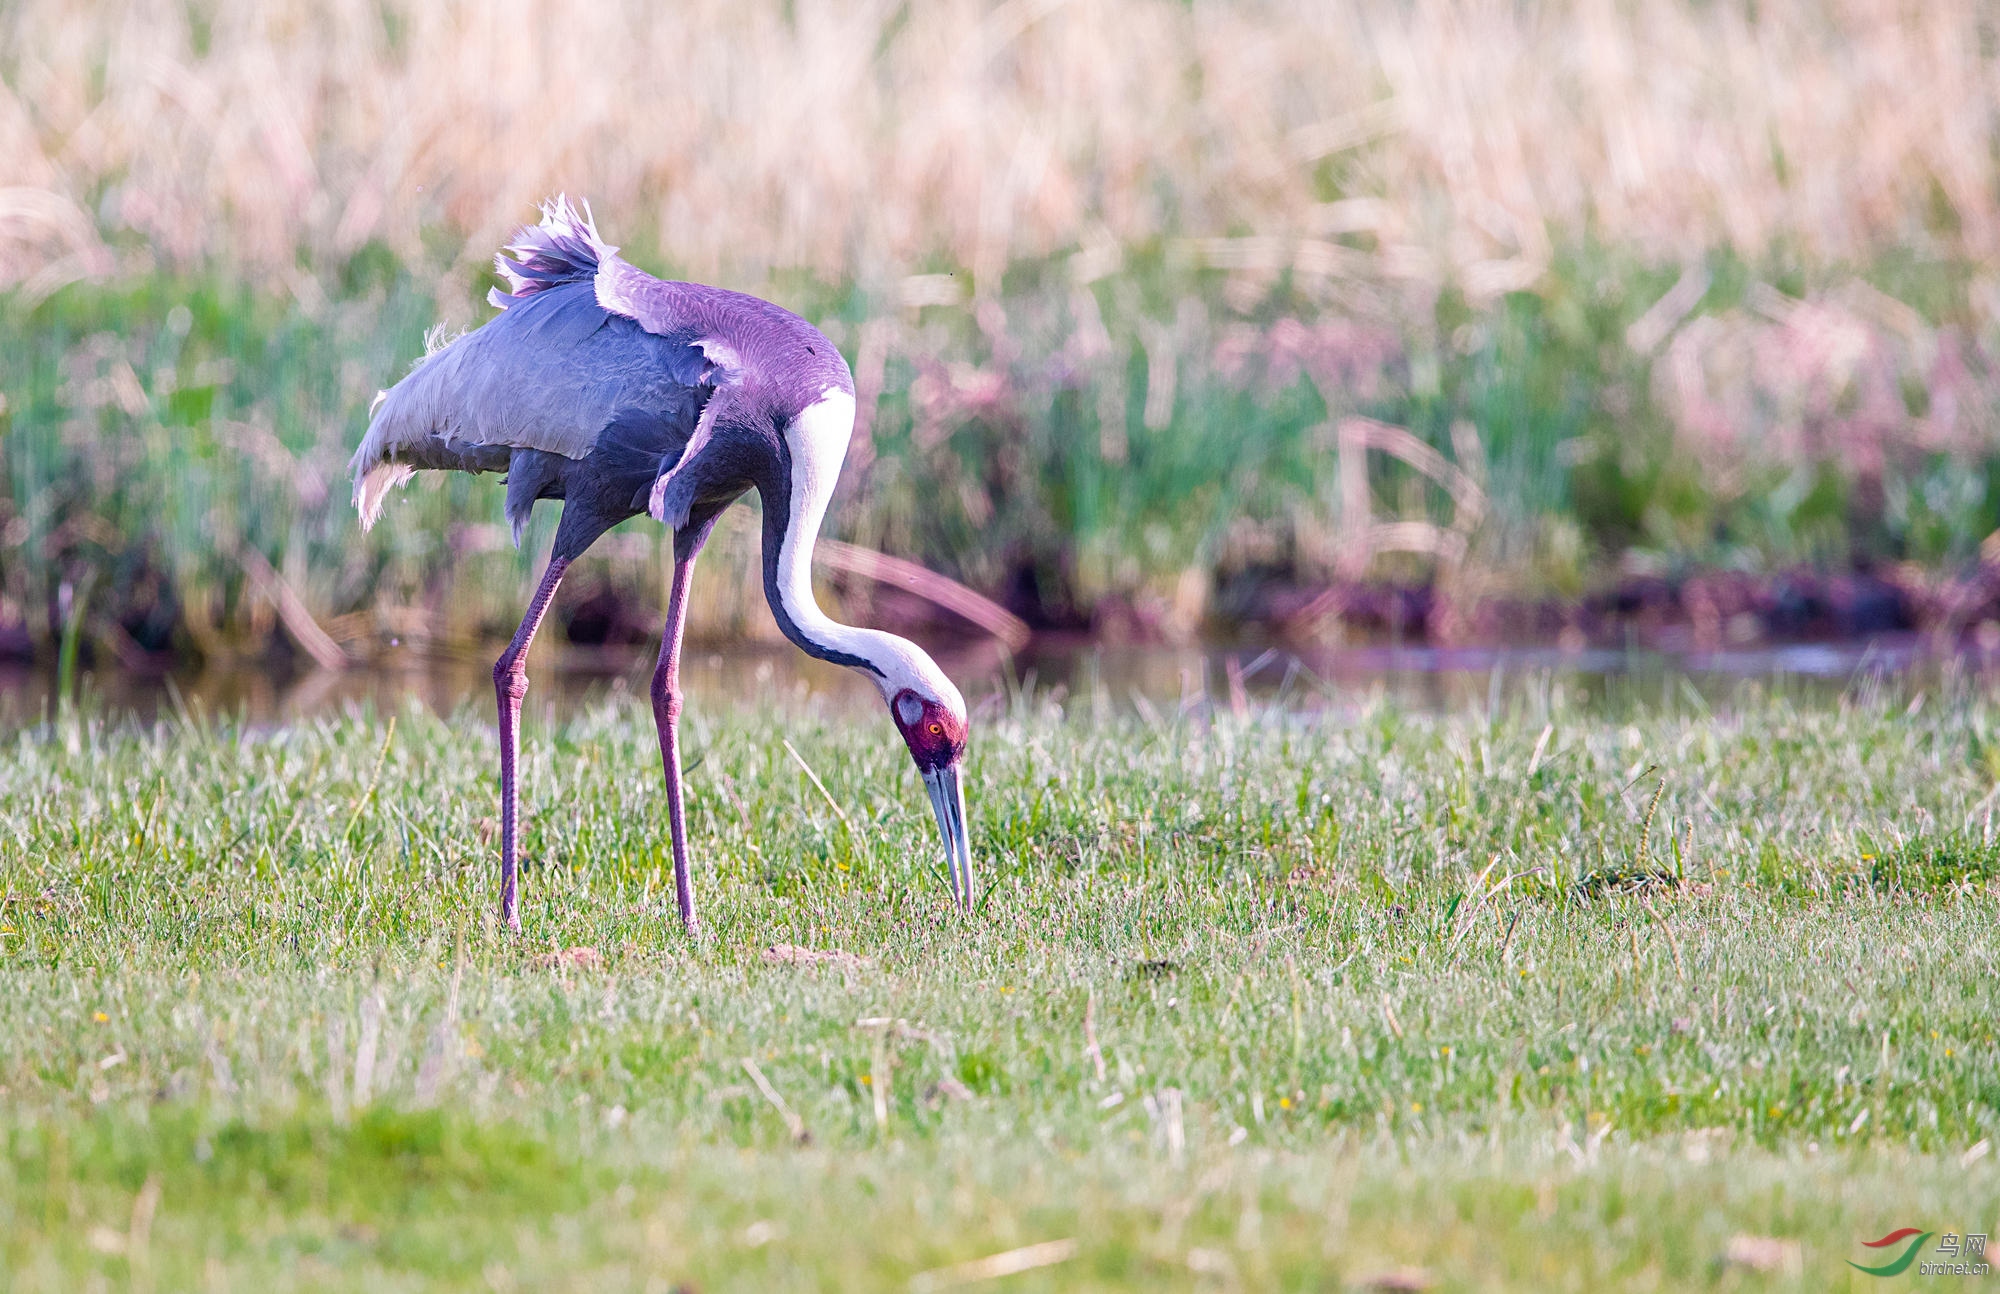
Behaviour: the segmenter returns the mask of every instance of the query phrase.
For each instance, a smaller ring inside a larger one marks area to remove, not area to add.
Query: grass
[[[524,5],[483,19],[413,3],[118,5],[23,0],[0,18],[0,474],[0,636],[48,655],[86,585],[93,653],[223,660],[285,643],[252,548],[357,655],[389,638],[505,636],[524,562],[507,547],[491,482],[422,488],[364,542],[345,507],[341,473],[374,392],[406,369],[428,324],[483,319],[484,266],[508,230],[557,189],[594,198],[605,230],[646,268],[765,293],[823,324],[857,369],[862,426],[834,520],[844,538],[930,564],[1046,623],[1174,638],[1269,618],[1356,571],[1439,588],[1441,600],[1573,598],[1623,576],[1967,567],[2000,523],[2000,454],[1992,434],[2000,356],[1994,22],[1981,4],[1802,6],[1683,1],[1192,6],[1159,0],[843,7],[770,0],[699,14],[620,0],[578,16]],[[719,537],[737,579],[699,583],[696,631],[737,635],[760,625],[750,527]],[[659,601],[661,546],[643,525],[616,536],[586,576],[638,605]],[[1477,488],[1470,507],[1400,450],[1340,452],[1339,423],[1361,415],[1404,427]],[[1904,570],[1912,600],[1947,605]]]
[[[1058,1240],[1011,1288],[1334,1288],[1417,1267],[1442,1289],[1861,1289],[1843,1261],[1895,1226],[1990,1233],[2000,1208],[2000,1066],[1990,991],[1999,945],[1990,818],[2000,698],[1950,679],[1926,696],[1859,688],[1828,701],[1748,687],[1723,704],[1583,704],[1572,684],[1540,679],[1489,711],[1430,715],[1363,700],[1228,713],[1123,711],[1101,696],[996,698],[975,725],[971,810],[987,894],[975,918],[950,911],[921,797],[880,716],[823,710],[720,711],[694,698],[691,826],[707,928],[692,940],[674,922],[651,725],[620,698],[529,726],[526,934],[492,928],[492,734],[475,716],[358,713],[264,731],[189,712],[146,732],[77,711],[14,738],[0,772],[0,1264],[10,1288],[944,1288],[939,1269]],[[1779,1239],[1763,1267],[1725,1260],[1743,1236]],[[797,965],[767,957],[786,943],[859,960]],[[782,747],[787,735],[845,811],[838,817]]]
[[[866,8],[760,0],[712,16],[617,0],[576,16],[518,3],[504,15],[476,15],[405,0],[172,7],[23,0],[0,18],[0,80],[10,101],[2,280],[46,286],[123,261],[183,269],[231,265],[309,301],[329,265],[372,243],[455,276],[477,269],[527,205],[560,188],[594,194],[629,242],[706,277],[803,273],[876,291],[924,271],[961,271],[990,300],[1013,265],[1085,248],[1098,267],[1165,239],[1265,236],[1278,247],[1232,255],[1254,272],[1300,269],[1337,283],[1378,264],[1420,295],[1454,280],[1487,297],[1526,281],[1584,232],[1675,264],[1723,248],[1752,258],[1785,248],[1795,261],[1864,263],[1889,247],[1991,257],[1999,234],[1991,13],[1972,0],[1902,7],[1723,6],[1647,0],[1613,8],[1558,0],[1524,7],[1451,0],[1418,9],[1384,0],[1199,7],[1154,0],[1102,0],[1037,10],[973,0]],[[936,282],[905,294],[935,300]]]
[[[864,295],[789,289],[781,298],[815,315],[863,372],[867,409],[830,527],[839,537],[921,561],[1008,602],[1039,625],[1175,638],[1273,621],[1330,581],[1369,575],[1440,587],[1443,600],[1574,599],[1620,578],[1719,568],[1752,576],[1911,562],[1933,575],[1966,569],[2000,523],[2000,454],[1982,433],[1953,438],[1921,409],[1986,410],[1982,351],[1924,369],[1914,357],[1978,333],[1966,303],[1945,293],[1926,300],[1915,351],[1831,299],[1826,278],[1772,322],[1745,304],[1772,294],[1754,269],[1719,257],[1708,297],[1664,355],[1634,352],[1624,338],[1676,280],[1627,257],[1581,252],[1550,270],[1546,290],[1476,307],[1447,294],[1426,317],[1357,323],[1289,289],[1235,308],[1222,275],[1154,261],[1074,292],[1055,261],[991,312],[968,302],[907,314]],[[215,277],[76,286],[0,314],[0,630],[48,657],[78,604],[84,649],[98,662],[199,658],[214,664],[293,643],[258,572],[269,566],[331,635],[360,657],[396,640],[464,644],[508,635],[556,513],[546,506],[521,551],[509,545],[494,480],[427,479],[397,498],[384,526],[364,538],[348,505],[345,466],[375,390],[403,372],[442,306],[404,265],[377,258],[315,311]],[[729,516],[694,587],[696,636],[767,635],[753,521]],[[667,562],[659,528],[644,518],[609,536],[565,587],[577,601],[610,590],[638,623],[656,621]],[[1440,467],[1424,468],[1408,448],[1342,449],[1358,417],[1405,427]],[[1838,333],[1868,351],[1857,373],[1819,370],[1817,339]],[[1202,322],[1157,345],[1154,299],[1198,305]],[[871,588],[851,582],[835,592],[852,618],[868,618]],[[1714,378],[1694,406],[1672,393],[1687,370]],[[1086,366],[1072,362],[1093,326],[1110,349]],[[1432,479],[1444,470],[1463,483],[1457,498]],[[1900,412],[1877,407],[1892,378]],[[1444,557],[1396,550],[1437,541]],[[1770,363],[1729,367],[1747,349]]]

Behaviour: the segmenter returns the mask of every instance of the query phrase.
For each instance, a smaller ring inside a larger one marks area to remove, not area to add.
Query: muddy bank
[[[1289,641],[1372,638],[1441,645],[1554,646],[1573,649],[1637,646],[1664,652],[1706,651],[1770,644],[1860,640],[1882,635],[1922,633],[1946,645],[1967,636],[1985,650],[2000,647],[2000,564],[1984,564],[1968,573],[1947,576],[1907,567],[1833,574],[1801,569],[1770,575],[1707,571],[1674,577],[1632,576],[1576,600],[1462,594],[1442,585],[1406,586],[1362,581],[1319,588],[1272,586],[1260,591],[1251,618]]]
[[[1492,595],[1442,582],[1410,585],[1371,579],[1305,586],[1280,579],[1243,579],[1216,590],[1203,617],[1166,604],[1107,599],[1087,612],[1041,604],[1026,580],[997,591],[990,606],[1009,614],[1006,649],[1018,653],[1028,640],[1120,647],[1273,644],[1299,649],[1362,644],[1699,652],[1800,643],[1853,642],[1886,635],[1919,635],[1940,652],[1963,646],[2000,651],[2000,559],[1953,574],[1900,565],[1832,574],[1806,569],[1761,575],[1718,571],[1629,576],[1577,599]],[[178,609],[152,580],[98,591],[82,607],[59,597],[38,625],[17,613],[0,624],[0,665],[54,666],[67,631],[74,634],[77,667],[158,676],[206,664],[286,672],[313,669],[317,659],[280,615],[272,615],[258,648],[221,654],[176,623]],[[543,636],[581,659],[601,651],[615,656],[656,643],[660,616],[652,588],[603,579],[562,589]],[[994,641],[993,623],[971,620],[930,596],[837,573],[827,583],[838,614],[925,641],[941,651],[975,650]],[[487,637],[434,637],[406,614],[354,615],[333,626],[349,665],[376,664],[411,653],[465,657],[493,651],[511,626],[493,625]],[[781,646],[774,625],[752,623],[747,641]],[[710,648],[745,640],[704,638],[696,623],[689,641]]]

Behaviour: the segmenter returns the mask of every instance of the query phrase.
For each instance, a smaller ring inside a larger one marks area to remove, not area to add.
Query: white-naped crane
[[[697,926],[687,848],[677,723],[682,705],[678,668],[691,568],[721,512],[751,489],[762,499],[764,584],[772,612],[783,633],[805,653],[862,672],[882,695],[929,791],[958,903],[969,908],[974,890],[959,764],[968,738],[961,693],[922,648],[889,633],[839,624],[819,609],[811,584],[812,552],[849,442],[855,411],[853,376],[837,348],[804,319],[754,296],[692,283],[661,281],[630,265],[600,238],[589,210],[560,197],[544,205],[539,225],[523,227],[494,264],[510,290],[488,294],[501,314],[429,354],[375,403],[367,433],[352,460],[354,499],[364,529],[375,524],[388,491],[420,469],[505,473],[506,509],[517,545],[537,499],[564,501],[549,563],[515,635],[494,666],[501,752],[501,913],[508,927],[519,930],[517,753],[527,651],[567,567],[614,524],[647,512],[673,531],[674,564],[661,647],[650,690],[665,774],[678,906],[685,927]]]

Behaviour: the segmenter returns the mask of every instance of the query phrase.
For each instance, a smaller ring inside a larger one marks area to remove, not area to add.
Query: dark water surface
[[[1681,653],[1500,647],[1350,646],[1320,648],[1108,645],[1087,640],[1039,641],[1015,658],[987,645],[939,655],[971,701],[1024,686],[1057,696],[1100,692],[1117,705],[1161,711],[1206,705],[1229,708],[1281,701],[1302,706],[1355,702],[1379,694],[1414,709],[1437,710],[1497,706],[1527,690],[1560,691],[1569,703],[1721,702],[1748,684],[1831,698],[1852,686],[1960,672],[2000,675],[2000,657],[1989,653],[1937,653],[1924,639],[1910,635],[1866,640]],[[86,671],[78,683],[85,700],[108,714],[146,721],[184,707],[262,725],[339,712],[354,706],[399,710],[412,696],[439,713],[492,707],[491,662],[480,657],[412,655],[338,672],[279,673],[255,664],[160,676]],[[805,657],[785,643],[690,646],[682,668],[690,708],[806,704],[839,708],[874,703],[874,690],[850,671]],[[584,651],[560,647],[536,653],[530,664],[530,708],[560,710],[609,696],[644,697],[654,660],[648,650]],[[0,727],[16,727],[46,718],[57,691],[53,669],[0,670]]]

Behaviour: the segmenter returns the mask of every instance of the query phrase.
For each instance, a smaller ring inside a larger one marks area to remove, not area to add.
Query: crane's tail
[[[414,474],[414,468],[405,463],[384,463],[369,471],[356,483],[355,504],[363,531],[369,531],[380,515],[387,496],[393,489],[409,480]]]
[[[428,363],[464,334],[449,336],[441,323],[426,334],[424,356],[416,361],[408,375],[393,388],[378,392],[369,408],[370,427],[350,461],[349,470],[354,482],[354,503],[364,532],[370,529],[379,517],[389,492],[411,479],[417,467],[430,465],[411,458],[431,430],[433,393],[423,388],[433,385],[420,376]]]
[[[354,505],[364,532],[370,530],[379,518],[388,493],[414,476],[414,466],[389,457],[393,450],[389,443],[389,421],[378,416],[391,392],[379,391],[370,408],[370,429],[351,461],[350,468],[354,477]]]
[[[395,387],[378,395],[370,411],[370,426],[350,463],[355,505],[364,531],[378,519],[388,494],[422,468],[481,471],[506,470],[510,447],[476,435],[457,440],[446,430],[461,418],[466,376],[463,353],[440,327],[426,338],[426,354]],[[519,229],[494,266],[511,291],[491,290],[488,301],[503,310],[533,295],[564,284],[592,280],[618,250],[600,238],[588,207],[561,195],[541,205],[541,223]]]

